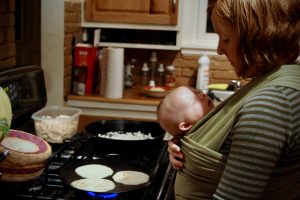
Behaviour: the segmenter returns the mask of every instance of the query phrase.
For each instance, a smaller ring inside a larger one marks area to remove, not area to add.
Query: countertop
[[[109,98],[103,97],[98,94],[90,94],[82,96],[72,94],[68,96],[67,103],[68,106],[75,107],[82,109],[82,115],[98,117],[118,118],[127,119],[139,119],[144,121],[147,120],[156,120],[156,109],[158,105],[162,98],[149,97],[144,94],[143,88],[141,85],[137,85],[132,88],[124,90],[122,98]]]
[[[97,94],[88,94],[83,96],[79,95],[72,94],[68,96],[68,100],[73,100],[92,101],[98,101],[103,102],[118,103],[137,104],[153,105],[157,106],[160,101],[163,98],[157,98],[146,96],[143,91],[143,87],[141,85],[137,85],[132,88],[128,89],[124,89],[122,98],[109,98],[103,97]]]

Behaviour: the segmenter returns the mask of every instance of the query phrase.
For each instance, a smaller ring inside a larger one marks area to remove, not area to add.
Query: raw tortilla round
[[[8,137],[4,138],[1,144],[5,147],[15,151],[26,153],[33,153],[38,151],[39,149],[38,145],[30,141],[28,141],[24,139],[13,137]]]
[[[136,171],[124,170],[126,171],[120,171],[116,173],[113,177],[113,180],[118,183],[121,183],[127,185],[137,185],[147,183],[149,180],[149,175],[146,174],[142,172]]]
[[[71,186],[78,189],[93,192],[106,192],[115,188],[115,185],[113,181],[105,179],[78,179],[78,180],[71,182]]]
[[[113,170],[111,168],[104,165],[96,164],[87,164],[89,165],[84,165],[76,168],[75,171],[78,175],[84,178],[95,179],[99,179],[107,177],[112,175],[113,174]]]

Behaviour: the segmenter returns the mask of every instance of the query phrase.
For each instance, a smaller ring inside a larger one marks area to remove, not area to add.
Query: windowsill
[[[155,98],[147,97],[143,92],[142,86],[135,86],[131,89],[125,89],[122,98],[109,98],[103,97],[97,94],[91,94],[82,96],[72,94],[68,96],[67,104],[68,106],[77,107],[81,109],[83,115],[97,116],[110,117],[129,118],[151,120],[156,120],[156,108],[162,98]]]
[[[84,96],[72,94],[68,96],[68,101],[71,100],[90,101],[95,101],[115,103],[135,104],[149,105],[153,105],[157,106],[161,98],[154,98],[146,96],[143,92],[143,90],[142,86],[138,85],[130,89],[125,89],[123,92],[123,97],[121,98],[109,98],[103,97],[97,94],[93,94],[83,95]]]

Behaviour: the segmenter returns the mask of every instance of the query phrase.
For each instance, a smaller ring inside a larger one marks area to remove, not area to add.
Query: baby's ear
[[[185,131],[190,129],[193,125],[192,123],[182,122],[179,124],[179,128],[181,131]]]

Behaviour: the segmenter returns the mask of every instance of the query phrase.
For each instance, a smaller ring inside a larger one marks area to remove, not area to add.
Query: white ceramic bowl
[[[162,98],[168,94],[171,90],[171,88],[170,87],[162,86],[145,86],[144,88],[144,92],[147,96],[152,97]]]

